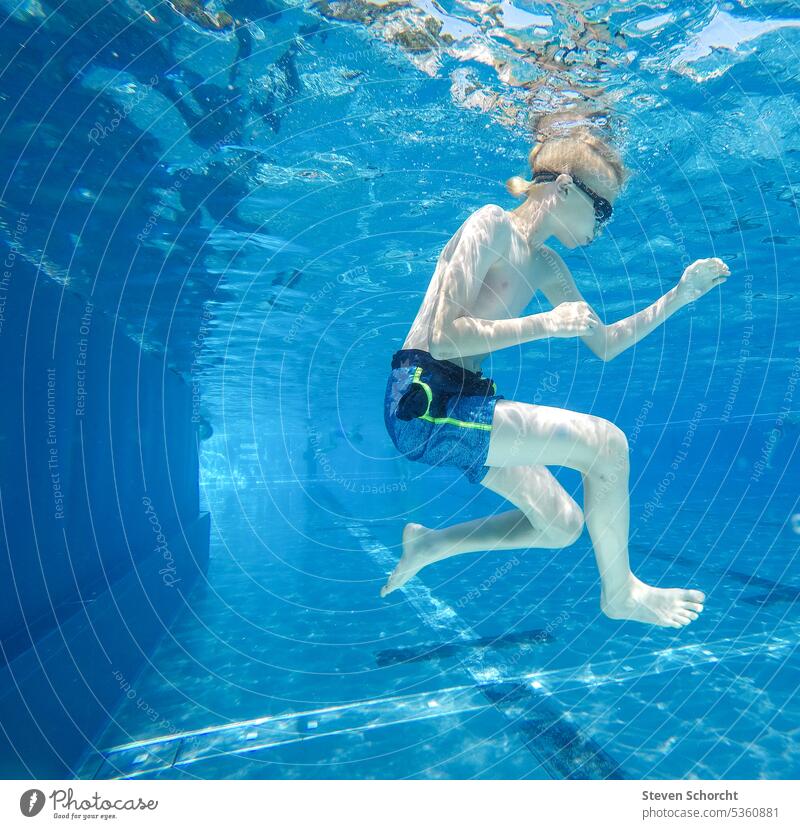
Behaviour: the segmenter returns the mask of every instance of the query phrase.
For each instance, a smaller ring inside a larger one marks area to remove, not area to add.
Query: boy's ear
[[[569,187],[573,182],[571,176],[565,173],[560,173],[555,181],[556,186],[556,190],[560,198],[565,198],[569,191]]]

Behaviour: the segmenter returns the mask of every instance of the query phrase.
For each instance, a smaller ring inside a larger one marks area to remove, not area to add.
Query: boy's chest
[[[476,317],[488,319],[500,319],[517,317],[529,304],[536,290],[532,263],[529,257],[510,257],[510,261],[499,261],[492,266],[487,273],[476,301],[476,305],[471,314]]]

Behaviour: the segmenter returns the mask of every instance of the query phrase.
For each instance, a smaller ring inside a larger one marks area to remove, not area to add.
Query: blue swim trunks
[[[469,481],[479,483],[488,471],[486,465],[494,411],[497,400],[505,397],[496,393],[496,386],[490,378],[483,378],[480,371],[471,372],[449,361],[434,359],[426,350],[406,349],[394,353],[385,394],[384,417],[387,430],[395,446],[405,458],[435,466],[454,466],[462,470]]]

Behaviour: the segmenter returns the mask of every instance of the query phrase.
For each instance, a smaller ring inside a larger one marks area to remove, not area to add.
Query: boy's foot
[[[615,595],[609,598],[601,591],[601,611],[610,618],[621,620],[633,620],[666,627],[681,628],[698,618],[698,614],[703,610],[704,594],[699,590],[673,588],[669,589],[655,588],[632,576],[629,585],[617,591]]]
[[[425,537],[431,531],[419,523],[408,523],[404,528],[402,536],[402,556],[395,569],[389,577],[386,585],[381,588],[380,595],[384,597],[395,590],[401,587],[424,567],[436,559],[431,553],[431,545],[425,543]]]

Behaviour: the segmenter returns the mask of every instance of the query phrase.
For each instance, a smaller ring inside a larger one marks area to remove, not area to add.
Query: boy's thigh
[[[624,442],[624,436],[616,426],[605,419],[592,415],[549,406],[531,404],[509,400],[499,400],[495,407],[486,464],[491,467],[560,465],[584,471],[590,469],[597,458],[598,453],[603,452],[613,440]]]
[[[566,491],[547,467],[540,465],[526,466],[490,467],[480,484],[505,498],[530,517],[542,519],[534,523],[540,526],[550,525],[563,526],[583,525],[583,513],[581,508],[571,495]]]

